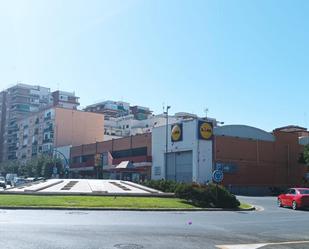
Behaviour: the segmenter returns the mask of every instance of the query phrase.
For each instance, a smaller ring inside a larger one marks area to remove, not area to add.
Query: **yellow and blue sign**
[[[171,141],[174,142],[178,142],[183,140],[183,125],[181,124],[175,124],[171,126]]]
[[[199,139],[206,140],[211,140],[213,137],[213,124],[211,122],[201,121],[201,119],[198,123],[198,135]]]

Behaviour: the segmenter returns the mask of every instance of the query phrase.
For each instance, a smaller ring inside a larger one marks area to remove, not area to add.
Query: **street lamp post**
[[[166,108],[166,112],[163,113],[166,114],[166,132],[165,136],[166,135],[165,154],[165,178],[166,178],[167,162],[168,145],[168,112],[171,107],[172,106],[167,106]]]

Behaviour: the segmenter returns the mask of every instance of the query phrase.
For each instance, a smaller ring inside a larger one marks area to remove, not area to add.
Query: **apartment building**
[[[130,106],[130,110],[131,114],[133,114],[135,119],[138,120],[144,120],[148,119],[148,118],[152,113],[152,112],[148,107],[136,106]]]
[[[90,112],[101,113],[105,115],[105,120],[109,120],[111,118],[115,118],[128,115],[130,114],[130,104],[126,102],[120,101],[114,101],[109,100],[101,102],[85,107],[87,108],[83,109],[88,112]]]
[[[5,126],[6,108],[7,110],[6,103],[6,98],[7,94],[4,90],[3,92],[0,92],[0,162],[2,161],[3,153],[4,133],[5,131]]]
[[[56,107],[52,107],[30,115],[17,121],[18,133],[17,132],[18,138],[16,154],[17,159],[24,160],[30,159],[30,158],[39,154],[47,154],[52,153],[55,148],[67,146],[77,146],[83,144],[98,142],[103,141],[104,137],[104,133],[102,127],[104,127],[104,115],[100,114],[81,111]]]
[[[111,118],[105,121],[104,128],[104,134],[106,135],[105,139],[106,141],[110,137],[114,138],[114,136],[118,137],[122,137],[140,134],[146,133],[150,133],[154,127],[163,126],[161,125],[166,125],[166,115],[162,114],[158,115],[152,115],[145,119],[140,120],[136,119],[134,115],[131,114],[126,116],[115,118]],[[176,122],[179,118],[175,116],[169,116],[168,121],[170,123]]]
[[[25,84],[16,84],[0,93],[0,119],[1,117],[0,126],[0,161],[11,160],[17,159],[16,153],[18,149],[19,137],[18,138],[19,129],[17,121],[46,108],[56,106],[72,109],[76,109],[79,104],[78,99],[74,93],[59,91],[51,92],[49,88]]]
[[[148,115],[146,119],[137,119],[135,115],[131,114],[126,116],[115,118],[111,118],[105,121],[104,126],[105,141],[112,139],[146,133],[151,133],[155,127],[165,126],[167,121],[169,125],[171,124],[185,120],[197,119],[199,117],[194,114],[184,112],[180,112],[173,115],[169,115],[167,120],[166,114],[152,115],[154,114]],[[214,119],[210,119],[215,123],[217,124],[217,121]]]
[[[7,160],[16,159],[16,154],[18,139],[18,131],[17,120],[26,116],[30,113],[39,111],[39,110],[48,106],[52,105],[52,97],[50,93],[50,89],[45,87],[28,85],[24,84],[18,84],[0,93],[1,126],[0,133],[1,148],[0,155],[0,161]]]
[[[75,93],[73,92],[69,92],[61,91],[57,90],[52,93],[53,99],[53,106],[55,107],[59,107],[63,108],[72,109],[76,110],[79,105],[80,105],[79,101],[79,97],[75,96]]]

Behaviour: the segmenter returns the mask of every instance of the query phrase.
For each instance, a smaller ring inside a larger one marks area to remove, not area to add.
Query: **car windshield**
[[[309,189],[303,189],[299,190],[299,193],[302,194],[309,194]]]
[[[5,178],[4,177],[0,177],[0,181],[5,181]]]

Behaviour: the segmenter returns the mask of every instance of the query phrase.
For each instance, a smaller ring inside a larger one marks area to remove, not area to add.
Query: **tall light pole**
[[[166,114],[166,132],[165,136],[166,135],[165,154],[165,176],[166,178],[167,165],[167,161],[168,145],[168,112],[171,107],[172,106],[167,106],[166,109],[167,110],[163,113]]]

